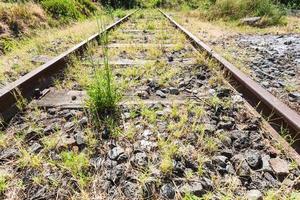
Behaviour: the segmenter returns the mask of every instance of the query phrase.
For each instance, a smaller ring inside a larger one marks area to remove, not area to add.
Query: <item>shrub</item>
[[[33,28],[40,27],[46,24],[46,18],[45,14],[43,10],[39,5],[31,3],[26,3],[24,4],[16,4],[0,5],[0,21],[2,29],[1,31],[0,29],[0,35],[3,34],[10,32],[14,35],[17,36],[21,34],[26,33],[29,28]]]
[[[75,3],[71,0],[46,0],[42,1],[42,6],[50,13],[53,18],[58,19],[78,19],[82,16],[80,12],[77,9]]]
[[[110,114],[115,110],[116,106],[116,105],[120,99],[121,95],[119,94],[116,86],[114,83],[114,79],[113,79],[111,70],[108,66],[104,66],[104,68],[98,69],[95,70],[95,74],[88,88],[87,92],[89,96],[88,105],[93,115],[98,119],[99,119],[101,115]]]
[[[244,17],[259,16],[263,17],[262,23],[271,25],[280,23],[284,12],[280,9],[278,5],[274,4],[272,0],[217,0],[214,4],[209,7],[208,17],[211,19],[220,18],[234,20]]]

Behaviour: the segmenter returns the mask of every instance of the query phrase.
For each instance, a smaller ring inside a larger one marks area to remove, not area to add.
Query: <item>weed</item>
[[[62,152],[60,155],[62,159],[62,163],[60,163],[60,165],[71,173],[74,178],[76,178],[80,186],[85,186],[87,183],[88,179],[85,173],[89,166],[89,160],[87,155],[83,153],[78,154],[73,152]]]
[[[121,135],[122,133],[122,131],[118,125],[118,120],[117,122],[116,118],[109,116],[103,120],[104,125],[110,130],[111,134],[113,137],[117,137]]]
[[[163,174],[167,174],[171,172],[172,172],[173,168],[173,162],[172,158],[168,155],[164,155],[161,162],[160,167],[160,169]]]
[[[222,103],[221,99],[220,99],[215,95],[213,96],[211,96],[208,100],[208,104],[213,108],[216,110],[217,110],[217,109]]]
[[[173,105],[171,111],[171,118],[175,119],[173,120],[178,120],[180,117],[179,106],[177,105]]]
[[[22,155],[20,159],[18,161],[18,166],[21,168],[31,167],[34,168],[40,168],[42,164],[42,159],[41,155],[32,155],[27,151],[24,149],[22,149],[20,150]]]
[[[125,134],[126,138],[130,139],[128,140],[133,140],[137,132],[136,127],[135,126],[131,124],[132,125],[128,125],[130,126],[125,130]]]
[[[155,124],[157,119],[157,115],[155,111],[154,110],[150,110],[150,109],[144,106],[143,106],[141,110],[141,114],[145,120],[146,119],[149,123],[154,124]]]
[[[6,176],[5,176],[1,174],[0,177],[0,194],[4,193],[8,187],[7,180]]]
[[[204,144],[205,143],[204,149],[205,148],[209,153],[213,153],[217,151],[218,150],[218,146],[216,141],[215,138],[210,137],[206,137],[205,140]]]
[[[161,171],[165,174],[169,173],[172,171],[173,167],[173,157],[178,154],[179,149],[178,146],[171,141],[167,140],[164,140],[160,139],[158,143],[159,148],[161,152],[162,158],[160,166]]]
[[[290,93],[296,91],[297,90],[297,86],[295,84],[289,83],[285,85],[284,88],[286,91]]]
[[[147,169],[143,170],[140,174],[139,173],[138,180],[141,184],[141,185],[145,186],[147,182],[149,182],[151,179],[151,174],[149,169]]]
[[[202,198],[198,197],[197,196],[187,192],[187,193],[184,194],[184,196],[183,200],[202,200]]]
[[[48,151],[55,149],[60,139],[61,134],[59,131],[55,133],[50,135],[50,136],[42,138],[42,142],[46,150],[50,150]]]
[[[32,180],[34,184],[39,185],[43,185],[44,181],[45,181],[44,177],[40,174],[38,175],[33,177]]]
[[[0,149],[3,149],[8,146],[8,136],[2,132],[0,130]]]
[[[104,24],[99,24],[99,20],[98,22],[100,38],[100,43],[102,47],[104,63],[104,67],[99,69],[97,68],[94,69],[94,76],[91,81],[87,89],[87,93],[89,97],[87,103],[90,110],[96,120],[100,120],[102,116],[113,113],[116,109],[117,104],[121,98],[121,94],[120,94],[113,77],[112,70],[108,62],[108,46],[107,48],[108,40],[108,34],[105,30],[103,33],[104,27],[100,26]]]
[[[27,105],[28,101],[27,103],[27,99],[25,99],[22,95],[21,91],[19,89],[15,89],[13,92],[14,97],[16,101],[16,105],[19,110],[22,111],[24,110]]]
[[[197,172],[199,176],[202,176],[204,172],[204,164],[206,160],[207,162],[207,158],[206,157],[202,155],[198,155],[198,160],[197,158],[198,163],[198,167]]]

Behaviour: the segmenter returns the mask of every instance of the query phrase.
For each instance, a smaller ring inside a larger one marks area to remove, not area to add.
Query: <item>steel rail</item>
[[[29,100],[33,98],[36,88],[42,90],[48,87],[53,83],[53,77],[59,73],[67,66],[70,54],[76,54],[81,55],[87,47],[90,42],[98,40],[102,34],[113,29],[125,21],[138,10],[135,10],[107,27],[102,31],[93,35],[61,54],[54,58],[48,62],[33,70],[24,76],[0,89],[0,122],[0,126],[9,121],[19,110],[15,104],[19,101],[15,94],[21,93],[22,98]]]
[[[213,50],[206,44],[178,23],[167,14],[161,10],[159,10],[175,27],[183,32],[198,49],[204,50],[208,55],[220,64],[221,68],[225,70],[230,75],[229,80],[238,92],[240,92],[243,96],[257,111],[267,118],[270,124],[277,130],[283,127],[289,130],[289,134],[294,138],[296,138],[295,143],[291,146],[300,154],[300,140],[298,140],[300,135],[300,116],[293,110],[270,93],[257,83],[220,55]]]

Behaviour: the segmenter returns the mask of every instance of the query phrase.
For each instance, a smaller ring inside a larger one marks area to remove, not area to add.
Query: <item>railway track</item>
[[[161,11],[138,11],[130,14],[107,28],[109,32],[108,49],[108,56],[104,55],[105,47],[94,42],[101,37],[97,34],[0,91],[1,113],[6,122],[12,118],[5,127],[0,139],[0,169],[10,189],[0,193],[5,199],[15,195],[22,199],[38,198],[119,199],[180,199],[184,197],[203,196],[219,199],[228,198],[249,198],[254,195],[259,196],[277,195],[280,199],[291,198],[299,188],[300,160],[297,151],[297,142],[291,147],[258,112],[269,115],[272,110],[271,122],[283,124],[295,135],[299,130],[299,116],[268,93],[178,24],[169,16]],[[118,112],[106,114],[100,120],[100,125],[96,126],[86,104],[89,87],[97,69],[101,68],[108,57],[116,84],[123,96],[118,106]],[[26,99],[33,99],[29,104],[25,104]],[[231,76],[224,76],[223,71],[227,72]],[[15,114],[22,106],[22,112]],[[21,180],[23,187],[17,185]]]

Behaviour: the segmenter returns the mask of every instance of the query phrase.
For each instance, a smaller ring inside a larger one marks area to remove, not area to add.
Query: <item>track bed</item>
[[[226,81],[217,64],[197,51],[184,36],[177,30],[157,11],[143,11],[136,14],[118,28],[109,33],[108,56],[116,83],[123,96],[116,112],[102,116],[98,128],[93,120],[85,103],[88,96],[85,89],[89,87],[89,80],[94,74],[95,68],[103,67],[103,47],[91,44],[88,52],[81,58],[75,58],[66,71],[64,77],[58,78],[54,85],[45,91],[44,96],[33,101],[19,114],[12,119],[9,125],[0,136],[0,171],[7,186],[1,194],[1,199],[162,199],[242,199],[260,199],[264,197],[279,199],[290,199],[298,194],[300,186],[300,170],[296,162],[284,151],[283,144],[272,139],[270,135],[272,131],[260,117]]]

